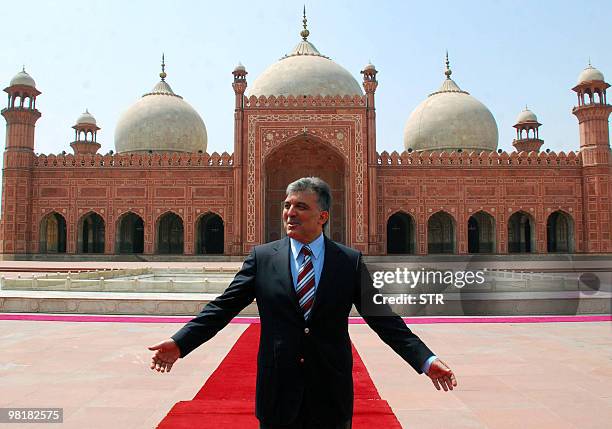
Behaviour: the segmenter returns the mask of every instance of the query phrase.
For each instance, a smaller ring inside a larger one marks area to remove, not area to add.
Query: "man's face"
[[[305,244],[310,243],[320,235],[329,216],[329,212],[320,210],[317,200],[317,195],[313,192],[298,192],[288,195],[284,202],[283,215],[283,220],[287,235],[288,236]]]

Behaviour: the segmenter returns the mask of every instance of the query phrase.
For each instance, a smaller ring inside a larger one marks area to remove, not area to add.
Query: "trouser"
[[[352,425],[351,419],[347,422],[339,424],[335,424],[327,425],[323,423],[317,423],[305,421],[298,418],[297,422],[287,425],[269,425],[260,422],[260,429],[351,429]]]
[[[260,429],[352,429],[352,419],[341,423],[330,423],[320,420],[317,415],[317,410],[310,406],[309,398],[307,393],[304,394],[297,419],[289,425],[270,425],[260,421]]]

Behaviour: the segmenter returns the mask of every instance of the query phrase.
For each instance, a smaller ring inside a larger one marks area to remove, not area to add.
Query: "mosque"
[[[240,64],[233,70],[234,112],[234,153],[207,154],[207,131],[201,116],[169,85],[162,60],[161,81],[122,114],[114,132],[116,151],[100,155],[96,119],[87,111],[76,119],[71,154],[53,155],[35,154],[35,124],[42,114],[35,106],[40,92],[33,79],[24,69],[9,82],[7,107],[1,111],[7,123],[2,190],[2,212],[0,224],[0,252],[6,258],[31,258],[41,254],[116,254],[245,255],[255,245],[283,237],[281,210],[286,184],[305,175],[319,175],[331,185],[334,199],[326,235],[370,255],[407,254],[612,253],[612,170],[608,118],[612,108],[606,101],[607,84],[602,73],[589,64],[572,88],[578,100],[572,112],[578,119],[579,148],[571,153],[542,151],[537,115],[526,109],[517,116],[513,153],[499,151],[497,122],[487,107],[453,81],[448,60],[441,86],[413,110],[404,127],[404,151],[376,152],[376,109],[377,69],[368,63],[361,72],[361,85],[349,71],[319,52],[310,40],[305,16],[301,39],[292,52],[270,66],[250,84],[245,67]]]

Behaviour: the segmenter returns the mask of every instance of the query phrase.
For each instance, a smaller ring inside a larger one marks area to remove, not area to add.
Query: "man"
[[[206,306],[202,312],[169,339],[150,347],[154,352],[151,368],[160,372],[169,372],[178,358],[183,357],[212,337],[245,307],[256,298],[261,325],[256,394],[256,413],[262,429],[350,428],[353,404],[352,357],[348,326],[348,317],[353,304],[376,333],[418,372],[425,372],[432,380],[437,389],[452,390],[457,384],[452,371],[428,349],[426,345],[408,329],[402,319],[384,308],[375,315],[365,309],[372,290],[370,278],[359,252],[331,241],[324,236],[323,229],[328,220],[331,198],[329,186],[320,178],[306,177],[291,183],[287,188],[282,217],[288,238],[255,247],[232,282],[223,294]]]

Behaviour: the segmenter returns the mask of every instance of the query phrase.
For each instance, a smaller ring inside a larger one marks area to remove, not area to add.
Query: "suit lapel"
[[[286,237],[280,241],[277,248],[275,248],[276,253],[274,257],[274,261],[273,265],[276,276],[280,279],[280,285],[284,292],[291,300],[296,310],[301,314],[302,313],[293,283],[290,264],[290,241],[288,237]]]
[[[324,262],[320,280],[317,288],[314,302],[310,317],[312,320],[320,310],[321,304],[326,302],[326,299],[334,290],[334,284],[337,270],[333,268],[337,266],[338,254],[339,249],[325,236],[325,249]]]

